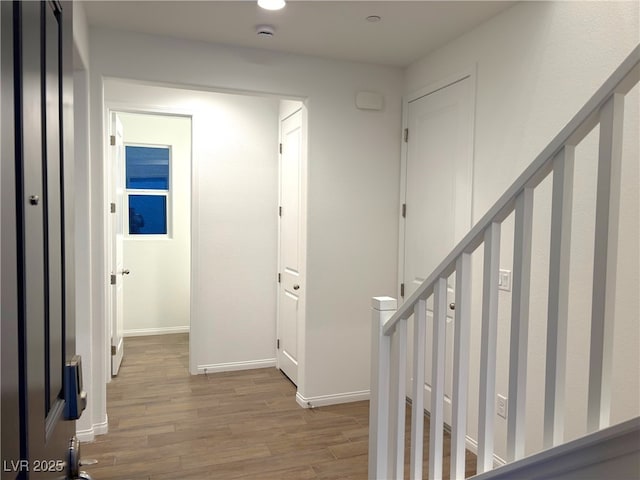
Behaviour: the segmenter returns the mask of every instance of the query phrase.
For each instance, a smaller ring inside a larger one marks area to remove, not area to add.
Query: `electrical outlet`
[[[500,290],[510,292],[511,288],[512,272],[509,270],[504,269],[500,269],[499,272],[498,286]]]
[[[496,411],[497,415],[505,419],[507,419],[507,399],[505,396],[498,394],[497,397]]]

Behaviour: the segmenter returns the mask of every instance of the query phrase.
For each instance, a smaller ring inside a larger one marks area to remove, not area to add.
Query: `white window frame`
[[[124,172],[125,177],[124,184],[124,223],[124,236],[129,240],[143,241],[148,240],[173,239],[173,203],[172,199],[173,181],[173,153],[171,145],[157,144],[150,144],[131,142],[124,142],[125,151]],[[126,147],[136,147],[168,149],[169,153],[169,182],[167,190],[147,189],[131,189],[126,187],[126,174],[127,170],[126,153]],[[129,230],[129,195],[139,195],[162,196],[166,197],[166,218],[167,234],[131,234]]]

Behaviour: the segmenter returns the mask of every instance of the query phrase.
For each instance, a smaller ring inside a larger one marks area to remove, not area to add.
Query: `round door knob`
[[[455,310],[455,303],[453,302],[452,301],[449,305],[450,310]]]
[[[295,284],[293,287],[294,290],[297,290],[301,287],[297,284]]]

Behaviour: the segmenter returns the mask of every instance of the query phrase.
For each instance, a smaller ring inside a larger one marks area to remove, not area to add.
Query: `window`
[[[125,150],[126,172],[126,193],[128,209],[128,235],[168,235],[168,205],[170,186],[170,148],[163,146],[138,146],[126,145]]]

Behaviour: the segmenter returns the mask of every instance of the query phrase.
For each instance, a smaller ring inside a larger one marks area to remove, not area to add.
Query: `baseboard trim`
[[[157,328],[137,329],[123,330],[123,336],[126,337],[149,336],[154,335],[177,334],[178,333],[189,333],[191,327],[187,326],[181,326],[177,327],[163,327]]]
[[[478,450],[478,446],[477,441],[470,436],[466,435],[465,441],[466,449],[473,453],[477,456]],[[493,469],[497,468],[507,464],[506,460],[502,459],[501,457],[494,453],[493,456]]]
[[[105,421],[95,425],[93,427],[95,435],[100,435],[107,434],[108,432],[108,415],[105,419]]]
[[[76,436],[80,442],[88,443],[94,441],[96,436],[101,435],[108,433],[108,417],[105,421],[98,424],[94,424],[91,428],[82,430],[76,430]]]
[[[86,443],[93,442],[95,438],[95,431],[93,427],[88,429],[82,430],[77,430],[76,432],[76,436],[78,440],[82,443]]]
[[[298,392],[296,395],[296,401],[302,408],[311,408],[360,401],[369,400],[370,396],[370,390],[364,390],[362,391],[349,392],[338,394],[326,395],[311,397],[304,397]]]
[[[249,361],[224,363],[204,365],[197,365],[197,374],[214,373],[242,370],[268,368],[276,367],[276,358],[266,359]]]

